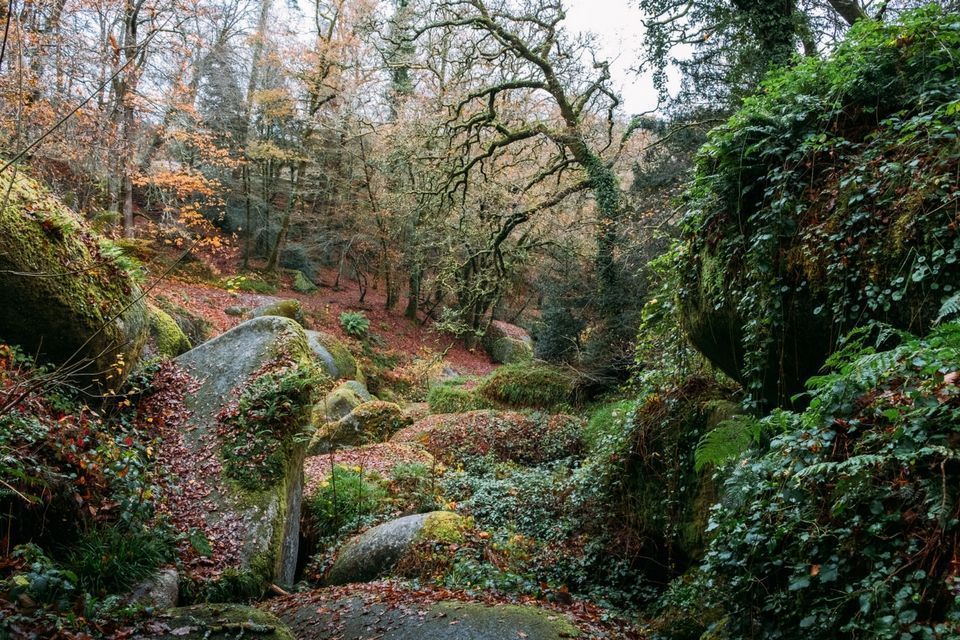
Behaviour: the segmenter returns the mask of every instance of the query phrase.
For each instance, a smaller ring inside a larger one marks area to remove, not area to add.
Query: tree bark
[[[870,18],[865,11],[856,0],[829,0],[830,5],[848,24],[852,25],[859,20]]]

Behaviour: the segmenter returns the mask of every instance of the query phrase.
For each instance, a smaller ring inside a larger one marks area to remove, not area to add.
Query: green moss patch
[[[156,306],[148,305],[151,340],[158,354],[165,357],[175,357],[191,349],[192,345],[189,339],[172,317]]]
[[[539,408],[544,409],[572,403],[575,378],[573,374],[563,369],[539,362],[530,362],[503,366],[495,370],[477,386],[477,392],[481,397],[490,402],[508,407],[523,408]]]

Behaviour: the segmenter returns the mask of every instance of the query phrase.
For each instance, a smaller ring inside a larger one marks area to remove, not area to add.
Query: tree
[[[588,190],[593,196],[597,214],[595,263],[598,275],[600,308],[611,313],[623,292],[618,291],[619,275],[616,261],[617,225],[623,210],[620,182],[613,166],[618,148],[616,111],[620,100],[610,86],[610,63],[595,58],[589,38],[570,36],[563,28],[565,13],[560,2],[553,0],[514,2],[506,0],[445,0],[433,3],[427,19],[415,32],[416,38],[439,29],[465,39],[458,63],[464,67],[451,73],[460,83],[460,94],[451,102],[445,128],[449,146],[444,160],[452,164],[440,189],[447,199],[464,201],[496,164],[521,160],[534,148],[533,171],[520,175],[512,186],[513,201],[498,221],[496,233],[477,255],[499,266],[502,245],[515,231],[540,212],[556,207],[574,194]],[[468,312],[468,324],[476,329],[493,296],[493,292]]]

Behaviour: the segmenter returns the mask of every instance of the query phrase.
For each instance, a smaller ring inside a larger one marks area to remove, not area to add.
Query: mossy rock
[[[483,343],[494,362],[502,364],[513,364],[531,361],[534,356],[533,340],[527,331],[518,326],[501,321],[493,321],[484,336]]]
[[[230,599],[231,591],[242,590],[246,596],[257,596],[270,583],[292,584],[296,565],[302,492],[302,470],[306,451],[305,438],[316,396],[329,388],[329,380],[317,369],[302,328],[290,319],[268,315],[248,321],[179,357],[176,362],[198,381],[197,388],[188,390],[183,401],[191,413],[184,428],[179,431],[180,442],[164,443],[178,448],[187,459],[176,462],[196,477],[182,479],[184,493],[197,494],[205,505],[200,523],[188,519],[196,517],[196,509],[172,513],[172,525],[185,530],[197,527],[210,543],[215,564],[228,570],[208,572],[202,567],[195,568],[199,580],[211,582],[200,586],[209,598]]]
[[[528,362],[534,359],[534,352],[532,343],[527,341],[508,337],[504,337],[493,341],[488,348],[489,353],[494,362],[505,364],[513,364],[517,363]]]
[[[385,640],[557,640],[589,637],[562,612],[530,605],[492,605],[454,601],[418,601],[416,594],[397,594],[407,606],[392,604],[371,588],[366,591],[352,594],[348,588],[338,587],[294,596],[265,603],[303,640],[326,640],[369,637],[371,621],[376,620],[376,637]],[[391,592],[397,593],[397,586],[390,585]]]
[[[311,349],[330,377],[334,379],[353,379],[365,384],[363,373],[357,361],[344,343],[337,338],[327,333],[318,331],[307,331],[308,343]]]
[[[569,415],[528,414],[506,411],[474,411],[461,414],[446,414],[430,416],[395,434],[390,441],[419,443],[438,460],[447,465],[456,465],[470,458],[491,456],[501,461],[523,464],[539,464],[581,455],[583,451],[583,420]]]
[[[169,315],[178,325],[194,347],[210,339],[213,332],[213,326],[210,321],[192,312],[185,307],[174,302],[165,296],[160,295],[155,298],[155,305]]]
[[[316,292],[319,288],[301,271],[296,271],[294,277],[292,287],[295,292],[306,294]]]
[[[155,352],[161,356],[171,358],[181,355],[192,348],[190,340],[172,317],[161,309],[153,305],[148,305],[150,329],[150,339]]]
[[[353,379],[340,384],[327,395],[321,405],[316,406],[314,412],[323,411],[322,416],[314,415],[315,424],[336,421],[346,416],[363,403],[371,401],[372,397],[364,385]]]
[[[431,547],[438,545],[455,545],[463,542],[465,533],[474,527],[469,519],[452,512],[438,511],[422,514],[417,514],[396,519],[372,528],[348,541],[338,553],[334,562],[325,577],[325,582],[330,585],[339,585],[357,582],[366,582],[387,575],[398,565],[403,566],[405,575],[422,560],[411,556],[418,553],[423,543]]]
[[[573,390],[576,379],[572,372],[543,362],[528,362],[499,367],[481,381],[477,388],[478,395],[491,403],[505,407],[547,409],[573,403]]]
[[[163,625],[165,631],[151,631],[149,635],[141,636],[153,640],[235,640],[242,637],[257,638],[263,640],[296,640],[296,638],[280,619],[270,613],[251,607],[235,604],[204,604],[172,609],[157,616],[150,628]]]
[[[254,318],[266,316],[275,316],[287,318],[295,321],[303,327],[307,328],[306,320],[300,300],[288,299],[286,300],[281,300],[263,305],[250,312],[250,317]]]
[[[0,179],[0,185],[6,206],[0,211],[0,290],[4,302],[0,306],[0,340],[21,346],[24,351],[56,365],[76,365],[78,373],[91,374],[105,389],[117,388],[138,358],[148,336],[147,308],[136,285],[118,261],[105,253],[109,242],[95,236],[79,217],[35,181],[20,173],[11,182],[12,170]]]
[[[309,450],[312,456],[343,447],[382,442],[389,439],[392,435],[413,423],[398,405],[388,402],[374,400],[357,405],[350,413],[339,420],[317,425]],[[314,418],[318,417],[315,409]]]

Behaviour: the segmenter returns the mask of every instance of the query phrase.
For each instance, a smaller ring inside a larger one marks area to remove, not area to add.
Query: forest
[[[946,0],[8,0],[0,15],[0,639],[557,640],[564,638],[640,640],[960,640],[960,2]],[[631,48],[583,25],[584,10],[603,17],[633,16]]]

